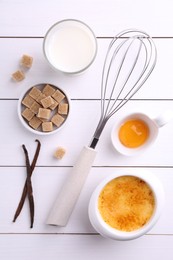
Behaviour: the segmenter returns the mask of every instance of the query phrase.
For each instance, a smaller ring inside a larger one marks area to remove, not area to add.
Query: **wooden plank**
[[[46,225],[46,219],[58,193],[63,184],[70,174],[71,168],[61,167],[37,167],[34,172],[32,179],[35,202],[35,217],[34,228],[30,230],[29,207],[27,199],[21,214],[17,219],[16,223],[12,223],[13,216],[21,195],[22,190],[26,176],[26,169],[22,167],[0,167],[0,210],[1,214],[0,219],[0,233],[29,233],[27,234],[38,233],[96,233],[96,232],[90,223],[88,215],[88,206],[91,194],[99,183],[105,178],[116,172],[128,172],[129,168],[99,167],[92,168],[78,201],[67,226],[65,227],[58,227]],[[146,174],[155,174],[159,179],[162,182],[166,198],[164,209],[160,218],[156,225],[150,230],[149,234],[173,234],[173,228],[172,221],[173,209],[172,198],[173,194],[172,187],[173,179],[172,168],[146,168]],[[135,168],[133,172],[140,172],[141,168]]]
[[[0,128],[1,150],[0,165],[9,166],[19,166],[24,164],[21,146],[24,142],[26,144],[31,154],[33,155],[36,148],[35,139],[38,138],[42,144],[42,148],[38,162],[38,165],[47,166],[72,166],[76,160],[81,150],[84,145],[89,145],[99,120],[100,108],[100,101],[89,101],[83,100],[71,102],[71,112],[68,123],[56,134],[47,137],[43,136],[37,136],[25,129],[18,119],[17,110],[17,100],[0,100],[0,117],[3,123],[3,127]],[[133,111],[141,111],[153,117],[160,114],[167,109],[173,109],[173,103],[165,101],[131,101],[114,116],[107,124],[100,138],[97,148],[98,153],[94,165],[105,166],[158,166],[173,166],[172,158],[173,150],[172,142],[173,122],[172,121],[160,129],[159,135],[155,143],[142,154],[132,157],[122,156],[116,152],[111,143],[111,133],[113,126],[116,121],[116,118],[122,118],[124,115]],[[58,146],[62,146],[67,149],[67,153],[63,160],[57,161],[53,156],[54,151]]]
[[[78,99],[96,99],[100,98],[101,78],[103,64],[108,46],[110,42],[110,39],[98,39],[98,53],[96,59],[90,68],[85,72],[77,76],[69,76],[52,70],[44,58],[42,50],[42,45],[43,39],[17,39],[9,38],[11,39],[4,38],[6,39],[0,39],[1,53],[2,53],[0,61],[1,73],[1,79],[2,85],[0,89],[0,98],[19,98],[22,92],[23,92],[32,86],[39,83],[48,82],[57,85],[66,91],[71,98]],[[147,81],[134,98],[145,99],[173,99],[173,95],[172,86],[173,82],[172,78],[173,58],[173,39],[155,39],[158,52],[158,57],[157,64],[155,69]],[[11,78],[11,74],[17,70],[22,69],[19,63],[22,55],[26,53],[33,56],[34,60],[32,68],[25,71],[26,77],[22,82],[16,83]],[[6,61],[8,56],[8,62]]]
[[[1,249],[0,250],[0,258],[4,260],[14,260],[23,259],[28,260],[30,259],[35,260],[40,259],[45,260],[49,259],[53,260],[60,259],[64,260],[73,259],[81,259],[85,260],[92,259],[98,259],[102,260],[107,259],[114,260],[112,259],[126,260],[130,259],[137,260],[154,259],[161,260],[166,256],[166,260],[172,260],[173,256],[173,250],[172,246],[173,240],[173,236],[145,236],[141,238],[132,241],[124,242],[107,240],[99,236],[94,236],[90,235],[86,236],[78,235],[74,236],[66,235],[23,235],[25,236],[17,235],[8,235],[4,236],[0,236]]]
[[[173,36],[172,19],[172,1],[167,0],[163,1],[157,1],[157,4],[153,1],[148,0],[140,2],[133,0],[129,2],[125,0],[118,1],[110,0],[93,1],[69,0],[60,1],[52,0],[50,2],[36,1],[33,0],[29,2],[21,0],[9,1],[7,5],[6,1],[0,1],[0,22],[1,26],[0,31],[0,36],[43,36],[51,25],[60,20],[64,19],[73,18],[81,20],[85,22],[90,26],[91,26],[97,36],[113,36],[120,31],[129,28],[137,28],[147,31],[152,35],[157,36]]]
[[[173,109],[172,73],[173,63],[173,43],[172,10],[173,4],[171,0],[159,1],[137,1],[91,0],[38,1],[9,0],[0,2],[0,35],[1,57],[0,61],[1,73],[0,102],[0,147],[1,151],[0,162],[0,259],[5,260],[66,259],[95,259],[142,260],[146,259],[173,260],[173,228],[172,223],[173,207],[172,199],[173,165],[172,161],[173,147],[171,143],[173,130],[172,122],[160,130],[159,137],[154,145],[144,154],[130,158],[122,156],[114,151],[110,142],[110,133],[116,116],[107,125],[102,135],[97,147],[98,152],[96,160],[71,217],[67,227],[61,228],[45,225],[46,219],[54,200],[62,185],[70,174],[70,170],[83,146],[89,143],[98,122],[100,107],[100,85],[103,62],[109,42],[114,35],[124,29],[137,27],[156,37],[155,41],[158,51],[158,60],[156,68],[145,85],[137,95],[117,115],[119,119],[124,113],[139,110],[154,116],[169,108]],[[90,224],[88,216],[88,205],[91,194],[101,180],[116,171],[127,171],[130,167],[137,171],[147,169],[156,174],[163,184],[166,196],[165,207],[161,217],[155,226],[148,234],[134,241],[122,242],[107,240],[98,235]],[[74,77],[70,77],[54,71],[49,67],[43,56],[42,47],[43,37],[50,26],[60,19],[73,18],[82,20],[92,27],[98,39],[98,53],[95,61],[86,73]],[[67,126],[56,135],[48,137],[41,137],[28,133],[22,126],[18,120],[16,111],[17,101],[21,93],[31,86],[43,82],[49,82],[59,86],[65,90],[73,100],[71,106],[71,115]],[[37,138],[41,139],[42,147],[37,166],[32,176],[36,210],[34,228],[29,229],[29,211],[28,202],[26,200],[22,213],[16,223],[11,223],[26,177],[26,172],[21,144],[25,143],[32,159],[36,146],[34,140]],[[20,83],[14,83],[11,79],[11,74],[21,67],[19,63],[20,57],[25,53],[34,57],[34,63],[32,68],[26,71],[26,79]],[[68,150],[66,155],[60,162],[53,158],[53,152],[60,144]]]

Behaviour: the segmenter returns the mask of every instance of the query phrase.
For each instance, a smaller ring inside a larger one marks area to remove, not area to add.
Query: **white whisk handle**
[[[74,166],[71,173],[70,173],[68,178],[62,188],[59,194],[51,211],[47,220],[47,224],[53,225],[64,226],[66,225],[73,210],[81,191],[90,170],[94,161],[97,152],[93,149],[88,147],[84,147],[81,152],[79,156],[77,161]]]

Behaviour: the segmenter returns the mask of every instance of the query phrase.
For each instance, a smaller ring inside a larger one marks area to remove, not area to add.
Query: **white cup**
[[[153,119],[151,118],[147,115],[143,113],[132,113],[125,116],[118,121],[117,121],[113,127],[111,134],[111,140],[114,148],[120,153],[124,155],[131,156],[138,154],[142,152],[152,144],[153,144],[157,137],[159,132],[159,128],[168,123],[171,118],[172,120],[173,115],[173,111],[169,110],[168,110],[164,112],[164,113]],[[143,144],[137,147],[133,148],[125,146],[120,140],[119,136],[119,132],[122,125],[129,120],[139,120],[143,122],[144,122],[148,129],[148,136]]]
[[[97,50],[97,41],[95,36],[93,32],[89,26],[82,22],[78,20],[70,19],[66,19],[68,20],[63,20],[58,22],[51,27],[46,34],[44,38],[43,47],[44,54],[46,59],[51,66],[56,70],[69,74],[75,74],[80,73],[87,69],[93,62],[96,56]]]
[[[158,178],[149,171],[139,170],[133,169],[135,170],[129,170],[125,172],[118,170],[118,172],[112,175],[105,179],[97,186],[92,195],[89,204],[88,213],[89,211],[89,218],[92,225],[98,233],[100,233],[103,237],[112,239],[117,240],[122,240],[122,241],[135,239],[145,234],[155,225],[159,218],[163,208],[164,204],[165,197],[162,185]],[[98,201],[100,193],[107,183],[120,176],[132,176],[140,178],[143,181],[149,186],[153,193],[155,202],[154,211],[151,217],[147,223],[143,226],[138,229],[131,231],[127,231],[129,232],[119,230],[112,227],[106,223],[102,217],[98,207]]]

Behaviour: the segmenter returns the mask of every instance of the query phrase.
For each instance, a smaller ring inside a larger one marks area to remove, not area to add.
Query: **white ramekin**
[[[108,238],[116,240],[122,240],[122,241],[135,239],[147,233],[156,223],[159,218],[160,214],[161,214],[164,203],[164,194],[163,187],[161,183],[157,177],[150,172],[149,171],[138,169],[140,170],[133,169],[135,170],[120,171],[119,169],[117,173],[116,173],[103,180],[96,188],[91,197],[89,204],[89,218],[92,225],[98,233],[99,233],[106,238]],[[98,208],[98,200],[100,193],[106,184],[112,180],[121,176],[134,176],[140,178],[147,183],[153,192],[155,199],[155,207],[154,212],[150,220],[141,228],[137,230],[129,232],[120,231],[113,228],[104,222],[103,218],[102,218]]]
[[[164,111],[156,117],[155,118],[151,118],[151,117],[144,113],[138,112],[134,112],[123,116],[118,120],[116,122],[113,127],[111,134],[111,140],[112,144],[116,151],[123,155],[130,156],[138,155],[138,154],[142,153],[152,145],[156,140],[158,136],[160,128],[166,124],[173,118],[173,114],[172,110],[168,110]],[[120,140],[119,137],[119,130],[121,126],[122,125],[126,122],[131,119],[135,119],[144,121],[144,122],[148,127],[149,131],[149,135],[145,143],[142,145],[138,147],[134,148],[129,148],[123,145]]]

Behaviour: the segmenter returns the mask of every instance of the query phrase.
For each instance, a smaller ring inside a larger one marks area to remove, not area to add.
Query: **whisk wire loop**
[[[139,78],[131,89],[127,94],[112,111],[109,115],[109,118],[115,113],[123,106],[128,102],[128,100],[132,98],[135,93],[139,90],[146,81],[152,72],[155,66],[156,62],[156,56],[151,67],[149,69],[149,67],[151,64],[152,57],[153,53],[151,48],[151,54],[148,59],[148,54],[146,51],[146,61],[144,67],[144,68],[139,76]],[[138,85],[136,89],[135,88],[138,83]],[[155,56],[156,54],[156,53],[154,54]],[[147,71],[148,69],[148,73]],[[144,74],[144,78],[143,76]],[[146,49],[146,46],[145,47]]]
[[[101,112],[100,119],[92,140],[90,147],[95,148],[103,129],[109,118],[113,115],[129,101],[133,97],[146,81],[150,75],[156,65],[157,53],[155,45],[151,37],[146,33],[142,31],[136,30],[126,30],[119,34],[110,42],[104,63],[103,68],[101,83]]]
[[[108,59],[109,54],[110,56],[110,51],[113,45],[113,44],[114,39],[110,44],[108,48],[108,49],[106,57],[103,68],[102,78],[101,89],[101,101],[102,115],[104,115],[105,102],[104,101],[106,98],[106,92],[108,83],[109,75],[111,67],[112,64],[117,54],[126,41],[127,40],[125,40],[119,44],[115,50],[114,51],[111,60],[109,64],[109,66],[107,70],[107,75],[106,72],[106,67]],[[114,86],[112,90],[112,92],[110,96],[109,101],[111,100],[114,88],[115,88],[116,83],[118,79],[117,75],[115,73],[115,81]],[[122,60],[120,64],[119,63],[119,68],[118,70],[119,72],[122,66],[123,61],[125,58],[125,54],[123,58],[122,56]],[[105,83],[104,84],[105,73],[106,75]]]
[[[131,67],[128,72],[126,77],[124,77],[124,82],[122,82],[122,87],[121,87],[119,92],[117,96],[116,96],[114,101],[111,107],[110,108],[109,107],[110,103],[111,99],[110,99],[105,112],[105,116],[108,117],[106,116],[110,117],[111,113],[111,112],[113,109],[118,99],[122,93],[125,87],[126,87],[126,83],[127,83],[130,77],[131,76],[135,66],[138,60],[140,51],[142,46],[142,43],[140,42],[139,48],[133,63]],[[112,92],[114,92],[116,85],[117,80],[118,82],[118,76],[120,75],[121,69],[124,63],[127,56],[127,54],[130,48],[133,43],[132,41],[131,43],[127,49],[123,57],[123,60],[120,67],[118,71],[117,79],[113,86],[113,88]],[[135,40],[134,38],[133,41]],[[109,108],[109,110],[107,109]],[[112,99],[112,96],[111,97]],[[126,96],[125,97],[126,99]]]

